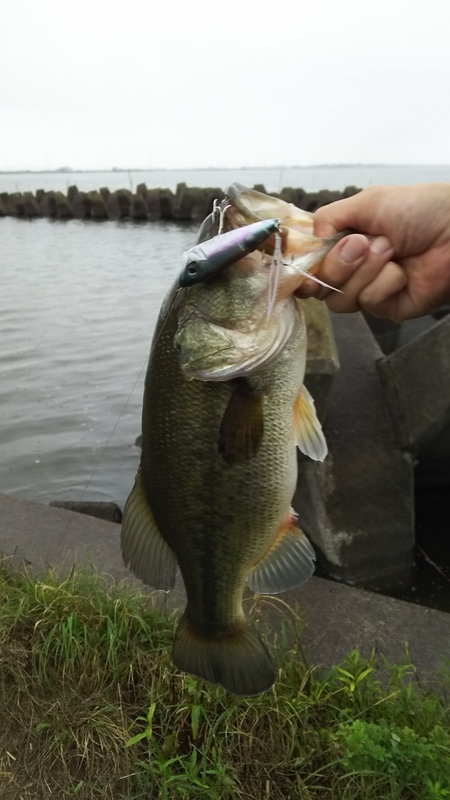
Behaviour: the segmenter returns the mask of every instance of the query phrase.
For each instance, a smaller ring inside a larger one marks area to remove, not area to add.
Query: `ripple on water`
[[[105,222],[101,225],[75,220],[65,222],[39,219],[28,222],[6,217],[0,220],[0,261],[2,265],[2,290],[0,297],[0,491],[46,502],[55,499],[83,499],[113,500],[123,504],[132,484],[140,452],[133,444],[140,431],[143,384],[151,337],[162,300],[178,271],[181,253],[194,242],[196,226],[157,222],[145,226],[131,223]]]

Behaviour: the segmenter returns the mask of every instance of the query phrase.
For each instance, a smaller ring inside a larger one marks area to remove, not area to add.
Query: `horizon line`
[[[278,170],[309,169],[338,168],[388,167],[429,167],[450,166],[450,163],[398,162],[326,162],[317,164],[299,165],[277,165],[265,166],[261,165],[251,166],[247,165],[231,167],[210,166],[202,167],[123,167],[101,168],[80,168],[62,167],[51,169],[28,169],[0,170],[0,175],[27,174],[63,174],[67,175],[85,173],[125,173],[148,172],[198,172],[203,171]]]

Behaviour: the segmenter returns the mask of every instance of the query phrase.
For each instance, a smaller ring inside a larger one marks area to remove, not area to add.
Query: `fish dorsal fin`
[[[314,401],[306,387],[303,386],[295,401],[294,408],[294,433],[296,445],[304,454],[317,461],[324,461],[328,451],[326,442],[321,425],[317,417],[315,409]]]
[[[305,534],[297,525],[296,517],[291,510],[286,519],[278,531],[269,549],[265,555],[252,569],[248,577],[248,584],[251,590],[260,594],[275,594],[295,588],[306,582],[313,575],[315,554],[311,544]]]
[[[124,507],[121,535],[121,549],[124,562],[138,578],[153,588],[168,591],[174,587],[177,561],[174,553],[162,536],[155,521],[144,491],[141,473],[138,471],[133,488]]]
[[[226,463],[231,464],[243,463],[256,456],[260,448],[264,432],[263,395],[261,391],[252,391],[245,379],[240,379],[230,398],[221,423],[219,434],[219,451]]]

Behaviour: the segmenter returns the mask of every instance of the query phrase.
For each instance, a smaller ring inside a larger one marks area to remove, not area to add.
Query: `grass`
[[[125,800],[200,798],[211,800],[357,800],[440,800],[450,797],[450,671],[443,669],[437,693],[422,690],[409,662],[387,667],[387,680],[380,683],[374,658],[365,661],[356,651],[326,676],[303,663],[300,656],[297,621],[287,623],[272,646],[278,667],[276,684],[269,692],[249,700],[231,698],[222,690],[178,673],[171,664],[170,649],[175,621],[153,608],[150,598],[124,588],[109,590],[93,572],[74,573],[61,583],[51,573],[41,580],[18,574],[6,562],[0,563],[0,797],[4,800],[34,799]]]

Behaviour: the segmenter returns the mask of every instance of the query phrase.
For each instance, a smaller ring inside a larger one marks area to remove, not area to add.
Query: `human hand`
[[[349,227],[361,232],[342,239],[327,255],[317,273],[317,277],[341,290],[345,294],[338,294],[307,281],[302,285],[300,297],[313,296],[325,299],[331,310],[338,312],[350,312],[362,309],[397,322],[410,318],[421,316],[450,301],[450,184],[424,184],[413,186],[387,186],[370,188],[354,196],[321,208],[314,214],[314,234],[323,238]]]

